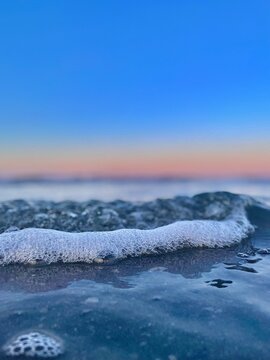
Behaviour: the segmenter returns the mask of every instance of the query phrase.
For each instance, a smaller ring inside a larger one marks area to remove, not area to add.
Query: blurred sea
[[[206,192],[223,191],[254,196],[268,199],[270,196],[270,179],[185,179],[164,178],[160,179],[91,179],[87,180],[75,179],[23,179],[19,180],[12,179],[0,180],[0,201],[17,199],[34,200],[48,200],[59,201],[66,200],[83,201],[91,199],[96,199],[106,201],[110,201],[118,199],[134,201],[146,201],[153,200],[157,198],[171,198],[177,195],[183,195],[192,196],[199,193]]]

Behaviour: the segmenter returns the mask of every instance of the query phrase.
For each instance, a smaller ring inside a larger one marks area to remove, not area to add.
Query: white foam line
[[[150,230],[124,229],[112,231],[98,232],[71,233],[47,229],[38,229],[34,228],[26,229],[9,233],[4,233],[0,235],[0,264],[21,263],[34,263],[39,260],[49,263],[54,263],[60,261],[68,263],[81,262],[91,263],[97,258],[103,258],[107,256],[112,256],[116,258],[123,258],[127,256],[135,256],[153,253],[162,250],[166,252],[186,247],[207,247],[211,248],[220,247],[226,247],[238,243],[250,233],[253,228],[245,217],[235,220],[230,218],[222,221],[208,220],[179,221],[169,225]]]

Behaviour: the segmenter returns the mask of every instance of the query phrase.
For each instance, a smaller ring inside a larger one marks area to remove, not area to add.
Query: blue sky
[[[224,147],[224,151],[237,143],[268,143],[270,139],[270,2],[234,0],[139,1],[33,0],[1,1],[0,8],[1,53],[0,62],[0,149],[5,157],[18,155],[34,148],[45,152],[51,149],[91,148],[126,149],[143,146],[151,152],[151,146],[161,145],[162,149],[184,147],[186,143],[203,144]]]

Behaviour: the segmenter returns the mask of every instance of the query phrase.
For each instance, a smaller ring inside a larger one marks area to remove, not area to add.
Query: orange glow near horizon
[[[229,149],[215,146],[210,146],[199,149],[185,148],[155,149],[135,149],[131,150],[117,149],[94,150],[80,149],[74,150],[68,149],[44,151],[26,151],[3,154],[0,159],[0,177],[11,176],[17,177],[30,176],[64,176],[87,177],[91,176],[110,177],[143,177],[168,176],[217,177],[251,176],[270,177],[270,146],[261,144],[255,144],[248,146],[237,147],[232,145]]]

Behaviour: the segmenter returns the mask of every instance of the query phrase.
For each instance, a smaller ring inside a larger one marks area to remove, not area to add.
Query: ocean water
[[[137,179],[123,180],[119,179],[73,180],[50,179],[30,180],[4,180],[0,181],[0,201],[17,199],[38,200],[48,200],[61,201],[66,200],[83,201],[91,199],[96,199],[106,201],[111,201],[117,199],[136,201],[147,201],[159,198],[171,198],[177,195],[181,195],[192,196],[198,193],[220,191],[227,191],[239,194],[247,194],[253,196],[270,197],[270,179],[183,179],[165,178],[163,179]]]
[[[1,189],[0,224],[0,333],[1,359],[10,359],[5,350],[17,336],[34,332],[45,334],[61,343],[63,350],[62,359],[168,359],[269,359],[270,317],[270,233],[269,184],[265,181],[243,181],[238,180],[238,195],[214,191],[218,190],[234,192],[235,182],[220,183],[217,189],[210,183],[196,181],[196,187],[186,181],[183,187],[178,181],[178,190],[175,181],[156,182],[151,192],[149,182],[137,184],[113,184],[115,190],[108,194],[101,183],[94,185],[100,191],[87,197],[84,187],[79,202],[73,202],[81,184],[70,184],[65,195],[63,186],[61,196],[47,189],[61,184],[49,183],[38,184],[43,190],[31,197],[27,192],[16,190],[15,196],[5,197],[3,187],[11,189],[15,184],[3,184]],[[122,187],[124,201],[115,201],[121,194]],[[209,193],[192,197],[196,193],[204,191]],[[172,199],[156,201],[157,197]],[[32,188],[30,183],[21,186]],[[51,200],[63,200],[57,204]],[[25,200],[13,201],[17,197]],[[189,187],[195,191],[185,191]],[[88,201],[95,198],[101,201]],[[43,353],[37,351],[40,358]],[[22,359],[26,356],[15,356]]]

